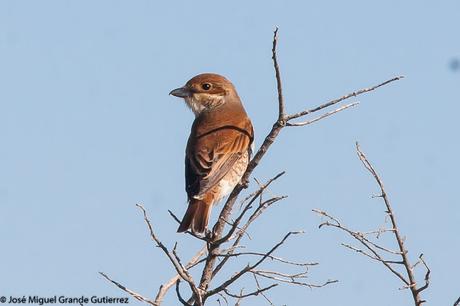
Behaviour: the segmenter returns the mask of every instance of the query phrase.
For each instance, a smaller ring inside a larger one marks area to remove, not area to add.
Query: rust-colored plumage
[[[246,113],[238,95],[232,83],[222,76],[215,74],[199,74],[187,82],[185,86],[173,90],[170,94],[184,99],[187,105],[191,108],[195,115],[195,119],[192,126],[186,149],[185,168],[186,191],[188,196],[188,207],[177,232],[182,232],[190,229],[198,234],[204,232],[207,226],[212,206],[230,192],[240,180],[248,165],[253,137],[253,128],[250,120]]]

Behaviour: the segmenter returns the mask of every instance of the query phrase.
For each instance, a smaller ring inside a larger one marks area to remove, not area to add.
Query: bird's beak
[[[171,95],[182,98],[186,98],[186,97],[190,96],[191,92],[190,91],[187,87],[182,87],[175,89],[170,92],[169,95]]]

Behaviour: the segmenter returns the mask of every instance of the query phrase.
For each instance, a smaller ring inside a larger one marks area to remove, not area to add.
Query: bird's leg
[[[206,228],[204,233],[204,237],[207,241],[211,241],[213,237],[213,232],[207,228]]]
[[[242,179],[239,184],[240,184],[243,189],[247,189],[249,186],[249,179],[245,178],[246,179]]]

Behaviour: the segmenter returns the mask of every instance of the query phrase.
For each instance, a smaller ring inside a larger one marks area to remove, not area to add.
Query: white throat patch
[[[197,117],[200,113],[209,108],[216,107],[223,103],[224,101],[224,97],[215,95],[205,94],[202,93],[200,98],[205,102],[200,101],[194,98],[193,95],[184,99],[186,103]]]

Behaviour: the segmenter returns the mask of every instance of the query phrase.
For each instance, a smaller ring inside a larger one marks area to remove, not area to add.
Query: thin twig
[[[298,273],[290,274],[276,271],[262,270],[257,270],[258,273],[263,274],[270,275],[274,275],[290,279],[305,279],[307,278],[308,270]]]
[[[160,287],[154,302],[159,306],[162,302],[164,297],[167,292],[180,278],[179,274],[176,274],[176,276],[172,277],[169,281],[160,286]],[[205,254],[207,249],[204,245],[201,250],[187,263],[185,267],[189,269],[193,267],[199,262],[201,257]]]
[[[358,143],[356,143],[356,151],[359,158],[366,169],[370,172],[380,189],[380,193],[377,197],[382,198],[386,208],[385,212],[391,222],[391,228],[363,233],[351,230],[345,226],[336,218],[323,211],[316,209],[312,211],[328,218],[328,220],[320,224],[320,228],[324,226],[333,227],[337,228],[347,233],[362,244],[370,253],[347,244],[341,244],[349,249],[353,250],[381,263],[401,280],[404,284],[401,289],[410,289],[415,306],[419,306],[426,301],[419,296],[421,292],[428,288],[430,281],[430,275],[431,271],[423,258],[423,254],[419,256],[419,261],[412,266],[408,257],[408,252],[404,244],[404,239],[400,233],[393,210],[383,184],[382,180],[374,168],[360,148]],[[383,232],[388,232],[392,233],[397,243],[398,247],[397,251],[384,247],[366,238],[366,234],[373,233],[377,233],[377,239]],[[426,270],[425,277],[425,283],[422,287],[418,287],[415,278],[414,269],[419,263],[423,264]],[[383,251],[400,257],[402,259],[397,261],[384,259],[380,252]],[[402,272],[397,271],[392,265],[403,265],[405,272],[404,276]]]
[[[232,296],[227,287],[247,273],[252,271],[258,290],[248,294],[232,295],[238,298],[237,305],[243,297],[260,294],[272,305],[274,304],[265,296],[264,292],[276,286],[276,283],[262,289],[253,270],[268,258],[282,263],[300,266],[315,265],[311,264],[297,263],[279,258],[272,255],[275,250],[282,245],[289,236],[301,232],[289,232],[282,240],[266,253],[248,252],[235,253],[243,236],[247,233],[249,226],[271,205],[285,198],[287,196],[273,197],[264,201],[262,194],[269,184],[285,172],[279,174],[248,197],[242,201],[242,206],[248,201],[244,209],[234,222],[229,222],[233,207],[240,193],[244,189],[249,178],[278,136],[281,130],[287,126],[305,126],[321,120],[358,104],[358,102],[348,104],[303,122],[288,122],[290,121],[328,108],[340,102],[364,93],[372,91],[404,77],[399,76],[369,88],[364,88],[325,103],[313,108],[290,115],[286,114],[280,69],[277,57],[278,27],[273,32],[272,57],[277,87],[278,101],[278,116],[267,136],[254,156],[250,161],[240,182],[229,195],[211,232],[204,237],[188,231],[190,235],[206,242],[206,246],[185,265],[182,264],[177,252],[177,242],[171,252],[154,233],[151,223],[143,206],[137,205],[142,211],[152,239],[168,258],[176,270],[177,275],[161,286],[154,302],[146,299],[136,293],[109,279],[105,274],[101,273],[108,280],[138,299],[156,306],[160,305],[168,289],[176,283],[176,291],[179,301],[184,305],[190,306],[193,302],[194,306],[202,306],[208,297],[218,294],[228,303],[222,292]],[[230,257],[237,257],[244,255],[251,255],[259,257],[255,264],[247,266],[225,281],[214,289],[208,291],[209,284]],[[279,272],[259,271],[260,276],[267,278],[274,277],[280,278],[280,283],[305,277],[306,272],[291,274]],[[204,261],[204,265],[198,287],[188,270]],[[179,286],[181,279],[188,283],[192,292],[192,297],[187,301],[181,297]],[[259,198],[259,204],[243,225],[239,226],[252,205]],[[234,239],[232,246],[222,254],[221,245]],[[337,281],[328,281],[322,285],[303,284],[311,287],[321,287]],[[224,235],[224,228],[228,223],[230,230]],[[181,221],[169,210],[170,214],[177,222]],[[209,254],[204,258],[200,259],[207,249]],[[223,257],[222,261],[216,265],[218,257]],[[373,243],[362,239],[367,246]]]
[[[423,258],[423,254],[420,254],[419,259],[421,261],[424,266],[426,270],[425,276],[424,278],[425,284],[421,287],[417,289],[418,293],[422,292],[423,290],[427,289],[430,283],[430,275],[431,271],[427,264]]]
[[[256,284],[257,288],[257,289],[261,289],[261,287],[256,275],[257,274],[252,274]],[[271,306],[275,306],[269,298],[262,292],[261,293],[261,294],[265,299]]]
[[[221,245],[224,242],[229,240],[238,227],[239,224],[243,218],[246,212],[251,208],[251,204],[258,198],[259,198],[266,188],[268,188],[272,182],[273,182],[285,174],[285,171],[282,171],[275,176],[269,180],[263,185],[261,185],[257,191],[251,199],[246,205],[244,209],[233,223],[228,233],[220,239],[212,243]]]
[[[277,59],[277,53],[276,53],[278,38],[278,29],[276,26],[273,37],[272,51],[272,55],[273,65],[275,70],[275,74],[277,86],[278,99],[279,103],[278,120],[279,121],[285,120],[285,107],[283,93],[282,88],[282,84],[280,70]]]
[[[258,266],[266,259],[279,247],[292,235],[296,234],[300,234],[304,232],[298,231],[295,232],[290,232],[285,235],[284,238],[271,249],[261,258],[255,263],[252,265],[248,265],[244,268],[238,272],[229,279],[225,281],[214,289],[210,290],[206,293],[206,297],[212,296],[213,295],[221,291],[229,286],[243,275],[248,272],[254,269]]]
[[[352,97],[371,91],[395,81],[400,80],[402,76],[396,77],[374,86],[356,91],[341,97],[322,104],[317,107],[291,115],[285,115],[285,108],[284,97],[282,89],[281,76],[278,61],[276,55],[276,50],[278,38],[278,32],[275,28],[273,39],[272,57],[274,61],[275,75],[277,84],[278,100],[278,117],[262,144],[250,162],[241,180],[241,182],[247,182],[249,177],[265,155],[278,136],[280,132],[286,125],[288,121],[294,119],[322,110]],[[210,241],[209,254],[206,260],[204,268],[201,277],[199,287],[202,291],[206,291],[211,280],[220,269],[220,267],[214,269],[219,253],[220,244],[213,243],[217,241],[223,242],[222,238],[224,228],[228,219],[232,212],[233,207],[239,195],[244,188],[246,184],[240,183],[233,190],[230,194],[221,211],[218,220],[214,226],[212,232],[212,237]]]
[[[455,301],[457,302],[454,302],[453,306],[457,306],[460,305],[460,297]]]
[[[101,272],[98,273],[101,275],[107,280],[116,286],[120,289],[126,292],[139,301],[145,302],[151,305],[155,306],[159,306],[160,304],[150,300],[151,299],[146,298],[139,294],[133,291],[119,283],[109,278],[105,273]]]
[[[235,249],[239,244],[242,238],[253,221],[257,219],[268,207],[277,202],[285,198],[284,196],[268,200],[260,204],[252,214],[236,235],[235,241],[233,243],[232,248]],[[212,272],[212,277],[214,277],[221,269],[225,264],[230,257],[225,257],[216,267]],[[220,253],[213,255],[217,257],[221,254]],[[232,251],[226,254],[230,254]]]
[[[401,261],[399,261],[385,260],[379,257],[374,256],[361,249],[354,247],[348,244],[342,243],[341,244],[341,245],[347,248],[356,252],[364,255],[374,260],[379,261],[384,261],[389,264],[403,264],[403,262]]]
[[[177,279],[176,284],[175,282],[176,286],[176,294],[178,298],[178,300],[183,304],[181,305],[188,306],[193,306],[191,305],[186,301],[184,299],[181,295],[180,292],[180,279]]]
[[[370,251],[375,258],[377,260],[383,264],[394,274],[406,285],[410,284],[409,282],[401,273],[394,269],[388,261],[382,258],[382,257],[373,247],[362,235],[358,235],[353,231],[344,226],[339,222],[337,218],[333,217],[324,211],[319,210],[314,208],[313,211],[323,216],[325,216],[337,223],[324,222],[320,225],[320,229],[323,226],[335,227],[349,234],[358,241]],[[363,253],[363,255],[365,254],[367,253]]]
[[[319,264],[318,262],[308,263],[310,262],[304,263],[291,261],[283,259],[279,257],[273,256],[268,256],[269,259],[283,263],[295,266],[304,266],[302,267],[309,266],[314,266]],[[256,252],[241,252],[239,253],[226,253],[218,255],[220,257],[235,257],[247,255],[261,256],[265,256],[265,254],[264,253]]]
[[[255,270],[249,272],[252,273],[258,276],[276,281],[290,284],[295,285],[302,286],[310,288],[319,288],[324,287],[330,284],[339,282],[337,281],[339,280],[328,280],[325,282],[321,284],[314,284],[298,281],[294,279],[287,277],[282,276],[280,277],[275,276],[276,274],[272,272],[273,273],[265,273]]]
[[[348,99],[352,97],[355,97],[359,95],[373,91],[392,82],[400,80],[404,78],[404,76],[398,76],[391,79],[385,81],[377,85],[370,87],[361,89],[345,95],[339,98],[331,100],[317,107],[307,110],[306,110],[287,116],[287,121],[294,119],[305,116],[318,111],[322,109],[327,108],[338,103]]]
[[[181,278],[188,283],[191,289],[195,296],[198,306],[202,306],[202,297],[200,292],[198,288],[196,287],[192,277],[186,269],[182,265],[179,259],[176,254],[171,253],[155,234],[153,228],[149,219],[148,218],[145,208],[139,204],[135,205],[143,211],[144,220],[149,230],[151,238],[164,253],[168,258],[174,267]]]
[[[305,126],[316,122],[320,120],[335,114],[339,112],[355,106],[359,105],[359,102],[355,102],[340,107],[332,111],[328,112],[313,119],[303,122],[298,122],[294,123],[288,122],[285,124],[288,126],[294,127],[294,126],[298,127],[301,126]]]
[[[404,245],[404,241],[397,225],[396,218],[393,212],[392,207],[386,193],[383,182],[378,174],[370,163],[365,155],[361,150],[358,143],[356,143],[356,150],[359,158],[367,170],[371,173],[378,185],[380,189],[382,197],[386,207],[386,211],[391,220],[392,228],[395,228],[393,233],[397,242],[402,259],[409,280],[409,284],[407,284],[410,288],[414,301],[415,305],[418,306],[422,304],[423,302],[420,296],[420,292],[417,288],[417,285],[413,271],[413,270],[407,255],[407,250]],[[429,280],[425,283],[429,284]],[[428,275],[429,278],[429,272]]]
[[[277,284],[272,284],[272,285],[259,289],[247,294],[234,294],[232,293],[227,289],[222,290],[228,295],[232,297],[241,299],[246,298],[250,296],[256,296],[260,294],[265,291],[267,291],[279,285]]]

